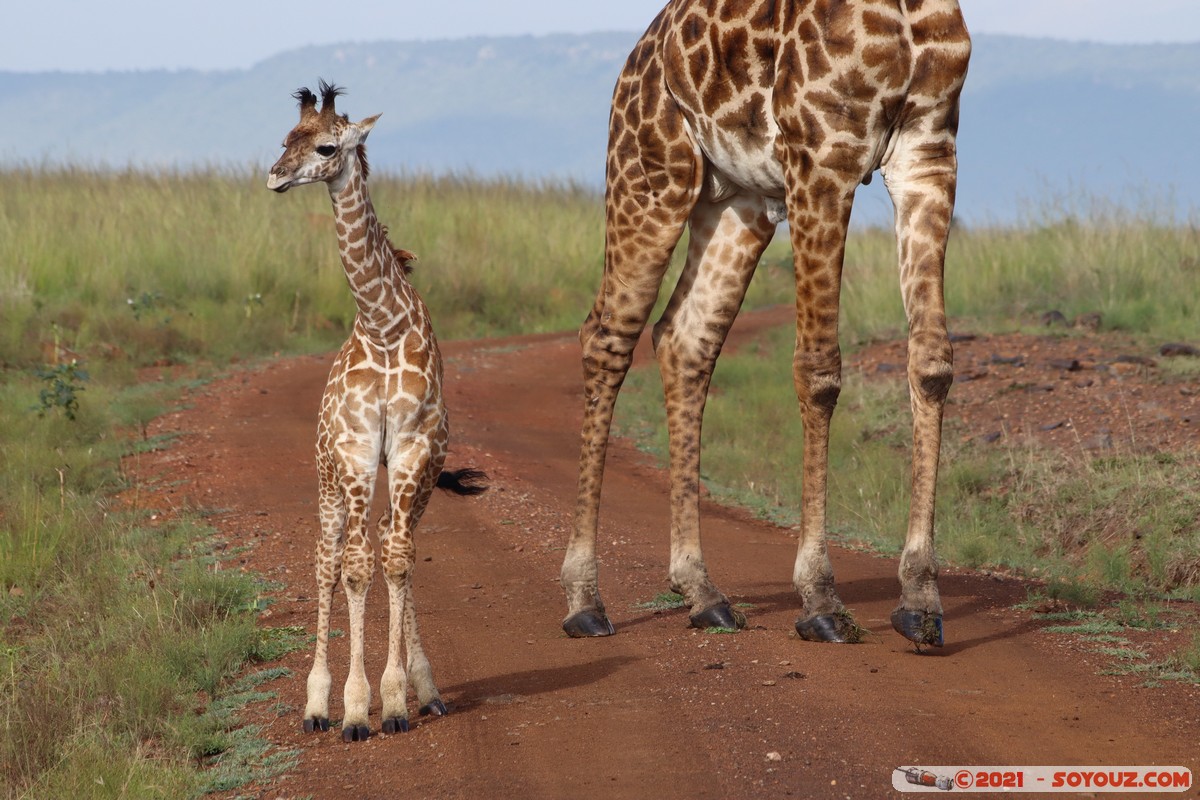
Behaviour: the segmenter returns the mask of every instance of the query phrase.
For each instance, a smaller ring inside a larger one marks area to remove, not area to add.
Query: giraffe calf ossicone
[[[475,470],[442,471],[448,447],[448,420],[442,393],[443,366],[428,311],[406,276],[412,254],[394,248],[377,218],[367,190],[368,169],[364,143],[378,116],[354,123],[334,110],[339,89],[321,81],[321,109],[313,92],[303,88],[293,95],[300,103],[300,121],[284,139],[284,153],[270,170],[266,186],[278,192],[309,183],[326,182],[333,203],[341,260],[358,308],[352,331],[331,368],[320,411],[317,442],[321,536],[317,548],[318,612],[315,655],[308,679],[304,729],[328,731],[330,677],[327,654],[333,591],[340,578],[349,609],[351,663],[345,687],[342,738],[347,742],[366,740],[371,693],[364,665],[364,617],[366,597],[376,568],[368,526],[376,474],[381,463],[387,467],[387,503],[379,523],[382,569],[389,593],[389,630],[387,662],[380,684],[384,733],[408,731],[407,692],[411,681],[423,715],[447,713],[419,638],[413,601],[414,532],[435,486],[463,496],[483,492],[486,476]]]

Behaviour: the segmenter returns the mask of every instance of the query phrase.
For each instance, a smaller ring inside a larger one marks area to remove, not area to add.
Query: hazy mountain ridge
[[[23,123],[0,130],[0,165],[75,162],[95,166],[183,167],[252,164],[266,169],[296,115],[291,91],[323,77],[349,88],[338,107],[356,118],[383,112],[371,140],[371,161],[379,168],[573,177],[599,186],[602,180],[609,99],[617,75],[638,34],[631,31],[582,35],[504,37],[412,42],[364,42],[291,49],[245,70],[82,73],[0,73],[0,112]],[[1023,213],[1021,201],[1079,187],[1098,194],[1118,195],[1133,189],[1150,194],[1171,185],[1177,209],[1200,208],[1200,188],[1193,186],[1200,162],[1194,142],[1200,127],[1200,44],[1117,46],[978,34],[962,110],[960,211],[966,219],[1010,219]],[[877,182],[868,189],[859,215],[883,218],[888,208]]]
[[[1001,35],[976,35],[972,58],[970,83],[973,90],[987,90],[996,85],[1067,78],[1084,78],[1119,89],[1147,85],[1168,89],[1200,91],[1200,44],[1165,44],[1117,45]]]

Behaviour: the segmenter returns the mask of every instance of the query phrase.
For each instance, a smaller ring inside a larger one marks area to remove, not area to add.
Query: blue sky
[[[305,45],[388,39],[433,39],[472,36],[643,29],[660,7],[662,0],[298,0],[209,0],[204,3],[151,0],[15,0],[6,3],[0,38],[0,71],[96,71],[167,68],[242,69],[280,52]],[[1200,1],[1188,0],[960,0],[970,28],[974,33],[1002,33],[1116,43],[1200,41]]]

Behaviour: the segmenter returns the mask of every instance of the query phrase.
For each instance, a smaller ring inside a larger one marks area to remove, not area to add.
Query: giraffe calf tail
[[[488,478],[487,474],[480,470],[466,468],[457,470],[445,470],[439,476],[436,484],[436,488],[462,496],[471,496],[480,494],[486,491],[488,487],[486,482]]]

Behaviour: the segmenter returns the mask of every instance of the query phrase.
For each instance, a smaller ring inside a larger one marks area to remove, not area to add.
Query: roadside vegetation
[[[238,785],[238,762],[262,775],[286,762],[287,754],[257,754],[238,731],[236,698],[256,695],[257,678],[299,632],[259,629],[254,620],[271,587],[221,563],[230,551],[203,519],[212,509],[157,510],[126,469],[139,452],[171,444],[147,438],[147,422],[176,405],[187,385],[239,362],[336,348],[345,336],[355,312],[338,259],[328,199],[320,189],[272,195],[257,171],[233,169],[184,174],[29,168],[0,171],[0,777],[0,797],[182,797]],[[1064,466],[1046,454],[1011,450],[997,456],[950,443],[938,526],[945,556],[956,563],[1017,569],[1162,598],[1196,598],[1198,466],[1194,457],[1113,457]],[[448,177],[374,175],[372,197],[396,244],[419,255],[413,280],[431,308],[438,334],[446,340],[577,328],[592,304],[602,267],[603,223],[599,194],[570,184]],[[959,231],[952,246],[949,301],[955,318],[982,330],[1011,328],[1052,307],[1070,315],[1100,310],[1106,326],[1170,338],[1194,336],[1200,239],[1196,227],[1157,225],[1152,217],[1058,213],[1016,228]],[[784,329],[720,364],[705,430],[705,475],[714,490],[787,522],[797,501],[799,423],[789,377],[791,333]],[[894,553],[906,511],[904,388],[848,376],[835,430],[831,518],[837,535]],[[903,331],[890,231],[856,232],[848,248],[843,329],[847,349]],[[626,430],[662,447],[658,375],[645,371],[632,376],[617,413]],[[792,302],[792,282],[786,242],[772,245],[750,291],[747,307]],[[1095,529],[1102,511],[1135,519],[1145,530],[1139,549],[1112,550]]]

